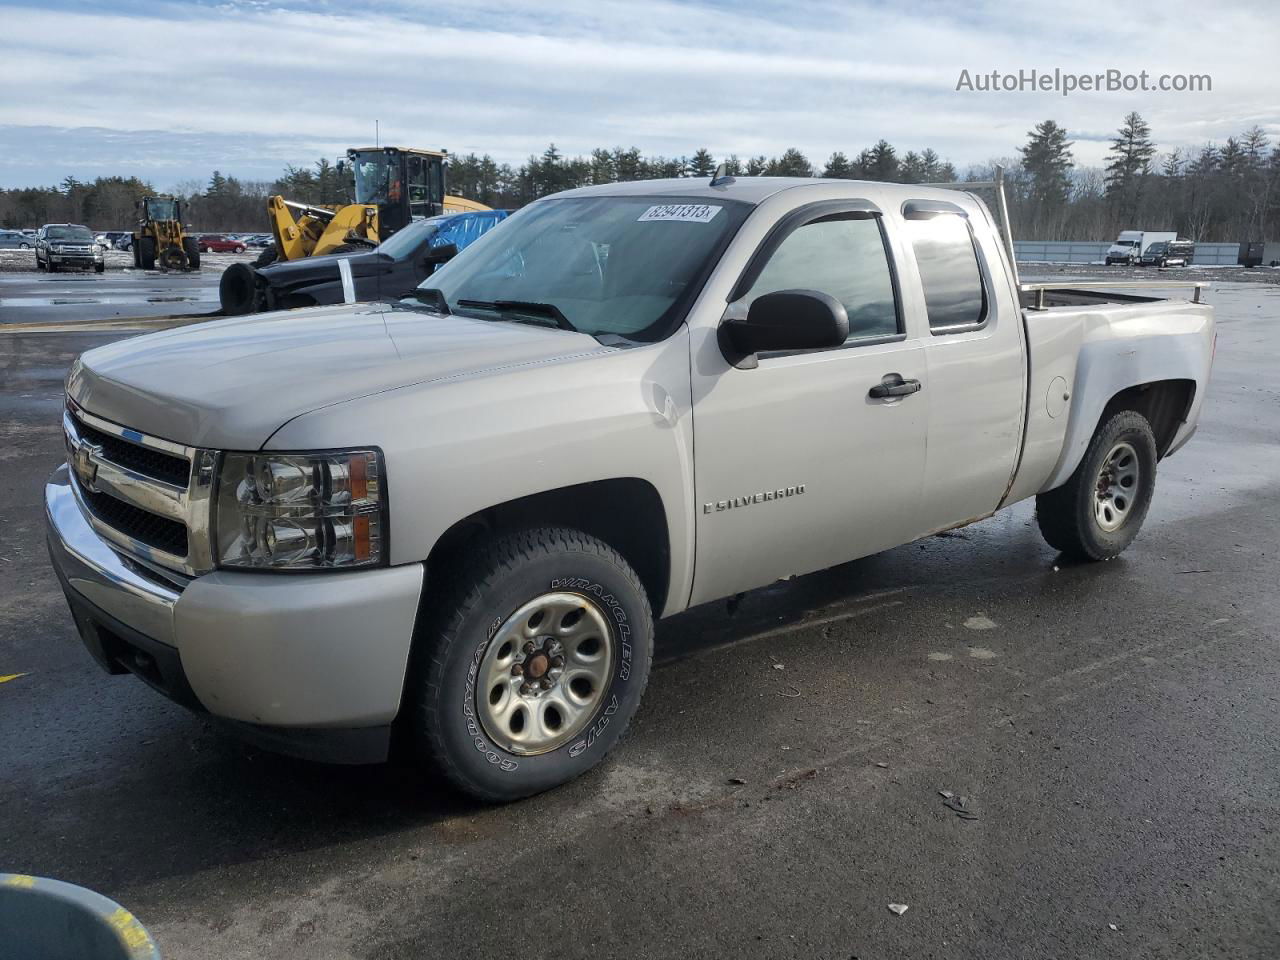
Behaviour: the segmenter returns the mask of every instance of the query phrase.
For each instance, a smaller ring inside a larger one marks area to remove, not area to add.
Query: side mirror
[[[760,352],[806,350],[839,346],[848,339],[849,321],[845,308],[839,300],[819,291],[797,289],[779,291],[760,296],[753,301],[745,319],[730,319],[721,324],[718,334],[719,343],[726,360],[740,369],[751,369],[758,365],[756,354]]]
[[[423,259],[424,265],[437,265],[442,264],[450,260],[457,255],[458,251],[456,244],[449,243],[429,248],[426,252]]]

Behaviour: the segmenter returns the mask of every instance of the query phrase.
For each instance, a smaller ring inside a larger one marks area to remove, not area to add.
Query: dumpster
[[[55,880],[24,875],[0,873],[0,954],[7,960],[160,960],[160,955],[144,928],[130,913],[118,904],[87,889]]]

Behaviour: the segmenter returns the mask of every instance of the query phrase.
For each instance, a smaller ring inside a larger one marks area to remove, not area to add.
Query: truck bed
[[[1078,281],[1059,283],[1024,283],[1019,286],[1022,309],[1039,310],[1065,306],[1091,306],[1110,303],[1121,304],[1136,304],[1188,299],[1183,297],[1172,298],[1154,295],[1155,291],[1170,292],[1195,288],[1189,302],[1200,303],[1201,288],[1207,284],[1191,281]],[[1150,289],[1152,294],[1128,292],[1135,289]]]

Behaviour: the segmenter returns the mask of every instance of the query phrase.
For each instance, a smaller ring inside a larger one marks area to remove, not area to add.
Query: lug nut
[[[523,665],[520,663],[514,663],[511,669],[512,676],[522,676],[524,672]]]
[[[565,663],[563,656],[558,656],[553,659],[552,663],[553,667],[558,668],[563,668]]]
[[[544,676],[540,682],[541,687],[545,690],[550,688],[552,686],[552,682],[551,678]]]
[[[530,641],[525,643],[523,649],[524,653],[528,655],[533,653],[535,649],[534,643]]]

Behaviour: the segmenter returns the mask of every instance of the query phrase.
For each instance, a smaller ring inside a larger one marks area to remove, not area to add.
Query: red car
[[[213,252],[223,253],[228,252],[243,253],[247,248],[242,241],[233,239],[220,235],[201,235],[198,239],[198,245],[200,253]]]

